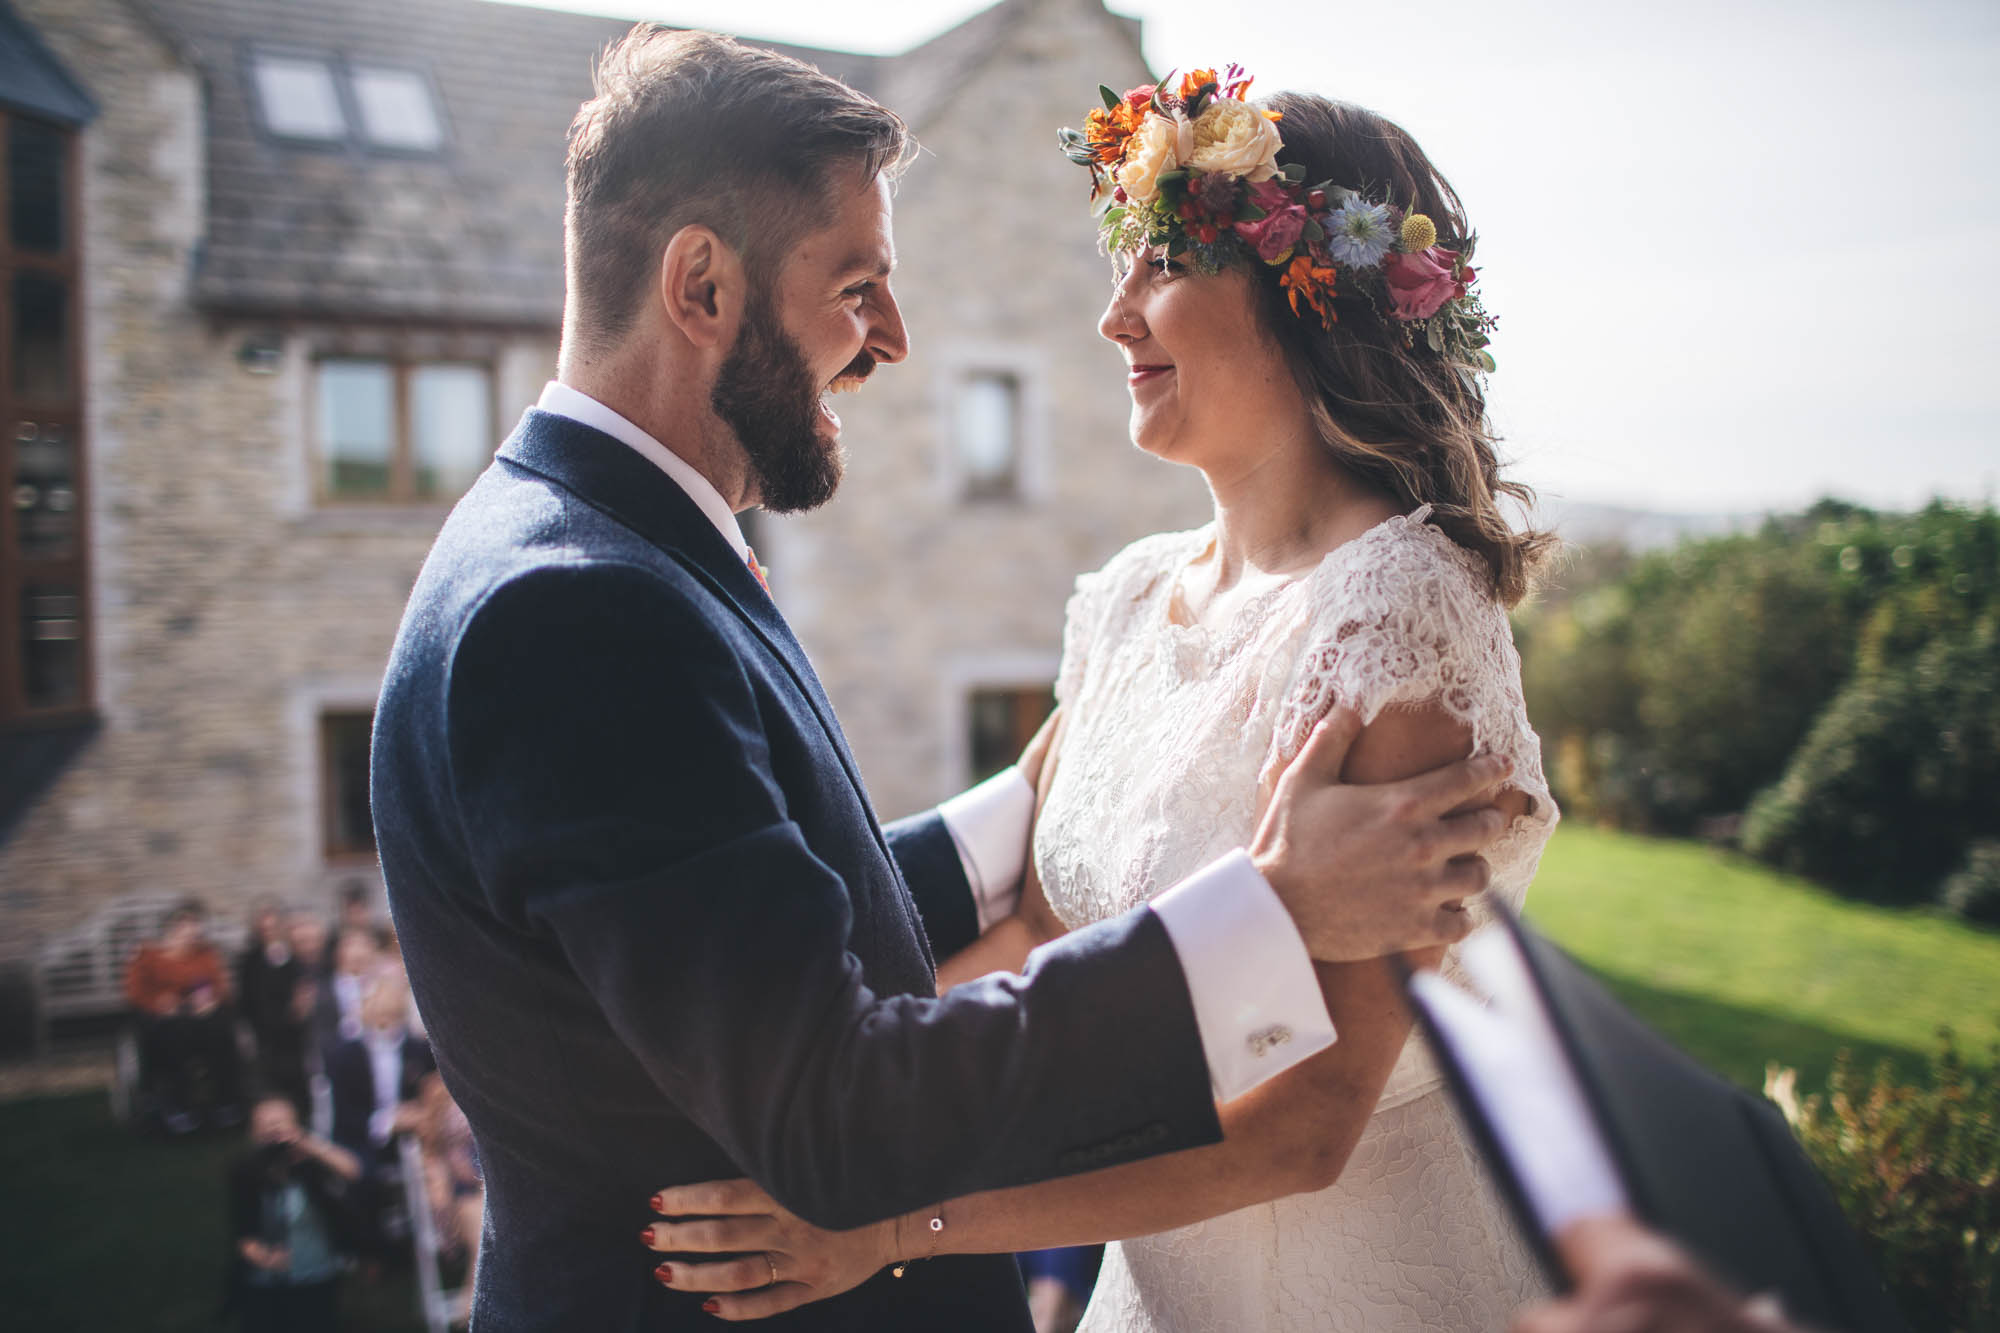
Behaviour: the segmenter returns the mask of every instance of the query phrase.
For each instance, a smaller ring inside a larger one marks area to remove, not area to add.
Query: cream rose
[[[1194,123],[1195,148],[1187,164],[1193,169],[1241,176],[1254,183],[1277,175],[1277,154],[1283,143],[1276,125],[1256,108],[1241,100],[1216,98]]]
[[[1128,143],[1124,160],[1116,174],[1117,181],[1134,204],[1143,205],[1150,203],[1158,193],[1158,177],[1180,165],[1177,155],[1177,131],[1173,121],[1150,114]]]

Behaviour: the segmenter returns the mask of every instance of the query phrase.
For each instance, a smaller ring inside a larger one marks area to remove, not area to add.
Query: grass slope
[[[1911,1073],[1921,1069],[1942,1023],[1953,1027],[1962,1054],[1984,1061],[2000,1032],[2000,932],[1976,930],[1942,914],[1854,903],[1742,857],[1703,846],[1565,824],[1551,842],[1528,900],[1529,919],[1598,973],[1632,1009],[1710,1067],[1748,1087],[1761,1088],[1767,1060],[1798,1067],[1803,1091],[1822,1089],[1836,1049],[1850,1047],[1866,1067],[1887,1056]]]

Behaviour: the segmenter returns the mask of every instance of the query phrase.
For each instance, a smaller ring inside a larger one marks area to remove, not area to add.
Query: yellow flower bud
[[[1411,213],[1404,219],[1401,229],[1401,245],[1404,252],[1414,254],[1422,253],[1436,244],[1438,237],[1435,225],[1427,216],[1420,213]]]

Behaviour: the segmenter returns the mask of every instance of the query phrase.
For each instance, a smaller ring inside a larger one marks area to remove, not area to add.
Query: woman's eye
[[[1180,262],[1164,255],[1150,257],[1145,261],[1147,266],[1163,276],[1177,276],[1185,271],[1185,266]]]

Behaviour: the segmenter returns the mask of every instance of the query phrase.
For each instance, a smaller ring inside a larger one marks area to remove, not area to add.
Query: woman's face
[[[1126,356],[1132,406],[1130,430],[1133,443],[1158,457],[1214,471],[1253,462],[1251,455],[1277,431],[1296,430],[1307,410],[1278,345],[1257,319],[1255,276],[1235,266],[1213,275],[1199,274],[1157,247],[1119,257],[1111,300],[1099,324],[1100,334],[1119,345]]]

